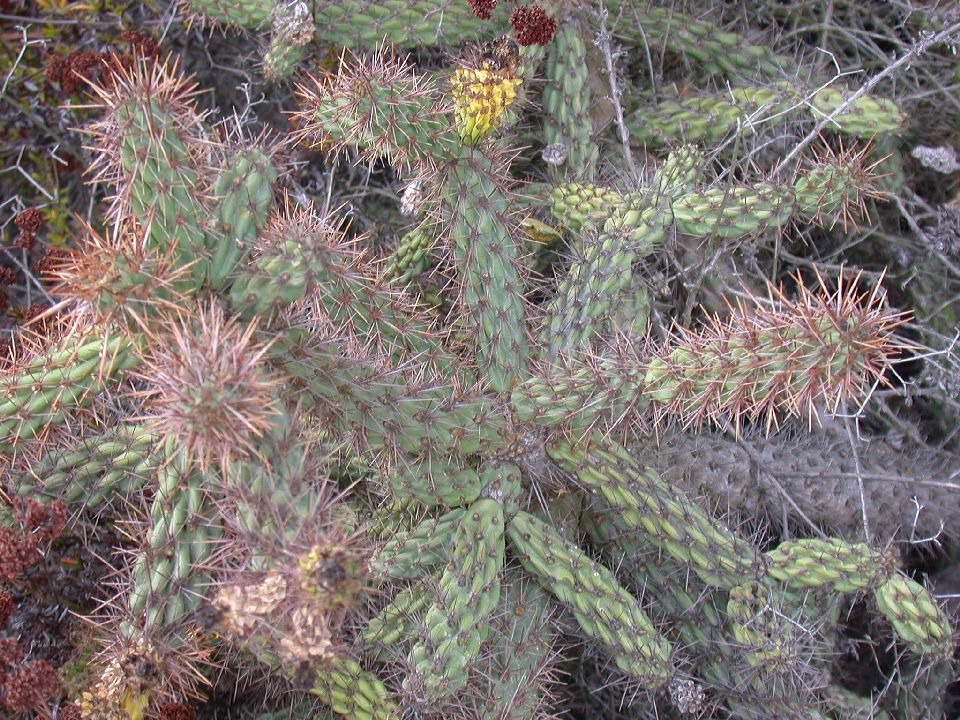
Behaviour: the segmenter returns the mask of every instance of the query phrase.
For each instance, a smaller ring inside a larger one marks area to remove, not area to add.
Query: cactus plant
[[[802,168],[792,182],[713,180],[703,153],[692,145],[673,148],[646,185],[619,192],[595,184],[562,184],[538,201],[523,200],[510,174],[512,114],[535,64],[466,54],[447,74],[423,75],[385,51],[344,59],[337,72],[302,80],[293,140],[389,163],[400,175],[423,183],[423,220],[382,274],[353,247],[339,217],[276,201],[284,154],[260,140],[211,149],[207,121],[192,102],[195,91],[173,67],[141,61],[98,86],[103,118],[94,129],[95,176],[114,183],[113,234],[89,239],[88,251],[64,259],[58,289],[79,320],[64,339],[8,363],[1,451],[40,459],[14,477],[15,489],[98,505],[120,494],[142,497],[148,509],[118,603],[117,646],[92,695],[127,711],[157,705],[167,692],[193,692],[200,670],[167,670],[215,639],[241,647],[269,672],[299,686],[343,718],[387,720],[415,715],[532,718],[549,709],[550,668],[561,629],[597,645],[621,675],[683,714],[706,689],[730,717],[837,716],[863,703],[836,687],[803,682],[820,664],[843,595],[867,594],[909,652],[942,662],[951,654],[952,627],[925,587],[901,574],[893,557],[838,526],[838,537],[787,539],[763,548],[657,471],[640,444],[654,430],[710,424],[771,432],[796,417],[811,422],[859,400],[884,379],[905,345],[893,335],[904,318],[886,307],[879,286],[864,291],[860,280],[778,289],[731,307],[727,317],[637,340],[648,318],[627,318],[616,304],[629,296],[649,312],[650,301],[635,282],[642,261],[658,254],[672,234],[726,240],[776,231],[793,217],[827,226],[857,210],[872,190],[870,170],[856,153],[825,154]],[[401,286],[427,247],[452,258],[458,311],[439,321],[414,304]],[[554,286],[537,288],[523,259],[523,214],[531,207],[554,216],[567,234],[570,258],[553,264]],[[693,24],[671,34],[666,13],[650,10],[645,27],[718,70],[744,69],[721,54],[740,41]],[[355,43],[366,47],[374,29],[406,29],[418,5],[320,3],[312,17],[318,37],[330,32],[325,13],[374,13]],[[287,32],[290,7],[194,2],[193,6],[225,22]],[[597,161],[579,106],[571,119],[547,92],[557,126],[548,132],[570,140],[569,161],[589,179]],[[119,428],[88,433],[84,413],[108,392]],[[149,658],[169,675],[142,687],[125,670],[130,655]],[[548,72],[564,75],[564,47],[585,51],[573,25],[561,29]],[[353,452],[364,464],[338,486],[326,459]],[[478,20],[463,2],[451,11],[451,38]],[[218,639],[202,632],[198,621],[207,602],[218,608]],[[291,56],[268,55],[277,75],[286,74],[306,44],[297,40]],[[562,93],[584,103],[586,80],[575,67]],[[585,532],[613,561],[601,563],[582,540]],[[756,53],[764,72],[780,66],[775,55]]]

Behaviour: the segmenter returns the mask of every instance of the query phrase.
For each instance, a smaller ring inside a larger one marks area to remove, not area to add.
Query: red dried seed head
[[[547,45],[553,37],[557,29],[557,22],[551,17],[546,12],[540,5],[536,4],[528,7],[515,6],[510,22],[515,34],[517,42],[520,46],[541,45]]]
[[[55,276],[57,270],[67,263],[72,255],[70,251],[64,248],[56,247],[50,247],[43,256],[34,261],[33,266],[33,271],[41,280],[50,281],[57,278]]]
[[[39,208],[28,208],[17,215],[14,220],[14,225],[22,232],[38,233],[44,228],[45,221]]]
[[[66,505],[60,501],[53,502],[45,505],[31,498],[17,498],[13,500],[13,513],[14,517],[26,533],[36,534],[39,540],[48,541],[56,539],[64,530],[66,515]],[[43,309],[43,306],[31,306],[31,308],[36,307]]]
[[[50,84],[60,84],[62,80],[67,67],[67,63],[65,58],[54,53],[47,54],[47,62],[44,73],[47,80]]]
[[[74,51],[67,56],[65,69],[62,76],[61,87],[65,93],[73,95],[82,88],[84,80],[92,80],[93,72],[100,63],[100,55],[93,51]]]
[[[32,250],[36,243],[37,239],[35,233],[24,231],[21,232],[17,240],[12,247],[16,249],[22,249],[28,252]]]
[[[192,706],[179,703],[171,703],[165,705],[160,708],[160,716],[161,720],[196,720],[196,713]]]
[[[59,686],[59,680],[55,671],[47,662],[41,660],[26,663],[12,671],[7,673],[2,682],[3,698],[2,702],[8,709],[19,712],[38,710],[50,697],[56,693]]]
[[[36,548],[36,542],[33,536],[25,536],[19,529],[0,527],[0,581],[12,583],[24,569],[37,562],[39,558]]]
[[[57,720],[81,720],[81,716],[79,708],[72,703],[61,707],[59,714],[57,716]]]
[[[12,269],[5,267],[0,267],[0,286],[8,286],[16,283],[16,273]]]
[[[493,10],[496,8],[497,0],[468,0],[469,3],[475,14],[481,19],[488,20],[492,15]]]
[[[146,58],[158,58],[160,55],[160,47],[148,36],[138,31],[129,31],[121,34],[121,39],[129,45],[131,54],[135,56]]]
[[[17,638],[0,638],[0,678],[8,667],[18,665],[23,659],[23,650],[19,643]]]
[[[0,630],[5,626],[13,612],[15,606],[13,601],[8,594],[0,592]]]

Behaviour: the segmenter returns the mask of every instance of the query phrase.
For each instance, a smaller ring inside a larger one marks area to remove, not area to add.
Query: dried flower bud
[[[510,22],[515,34],[517,43],[522,46],[545,45],[551,41],[557,29],[557,23],[538,3],[528,7],[516,6],[512,14]]]
[[[542,151],[542,157],[545,163],[552,165],[558,166],[562,164],[566,161],[568,154],[567,146],[562,142],[547,144]]]

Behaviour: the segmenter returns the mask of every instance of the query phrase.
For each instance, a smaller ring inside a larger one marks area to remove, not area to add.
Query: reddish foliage
[[[22,531],[5,527],[0,529],[0,581],[13,582],[21,572],[38,561],[39,555],[37,551],[35,538],[31,535],[24,535]]]
[[[57,715],[57,720],[80,720],[80,708],[71,703],[70,705],[65,705],[62,707]]]
[[[66,513],[66,507],[64,503],[59,501],[45,505],[31,498],[18,498],[13,499],[13,513],[14,517],[27,533],[35,533],[41,541],[51,541],[59,537],[65,527]]]
[[[120,38],[130,46],[130,53],[136,57],[149,58],[159,58],[161,50],[159,46],[149,36],[137,31],[127,31]]]
[[[14,602],[7,594],[0,592],[0,628],[6,625],[14,609]]]
[[[0,286],[6,286],[15,284],[16,280],[16,273],[12,269],[5,267],[0,267]]]
[[[67,69],[67,63],[66,58],[52,52],[47,55],[47,63],[44,73],[48,82],[53,85],[60,84]]]
[[[49,310],[49,306],[35,303],[27,307],[23,312],[21,320],[22,324],[29,327],[31,331],[39,335],[46,335],[52,325],[54,320],[54,316],[48,316],[38,320],[39,317]]]
[[[480,18],[486,20],[490,18],[497,4],[497,0],[468,0],[469,3],[475,14]]]
[[[23,651],[16,638],[0,638],[0,678],[6,672],[7,667],[18,665],[23,659]]]
[[[59,713],[57,716],[57,720],[81,720],[80,712],[78,707],[71,703],[62,707],[61,708]]]
[[[192,706],[179,703],[170,703],[160,708],[160,716],[161,720],[196,720],[196,713]]]
[[[510,22],[515,34],[517,42],[520,46],[541,45],[547,45],[553,37],[557,29],[557,23],[538,3],[528,7],[516,6],[512,14]]]
[[[0,581],[13,582],[21,572],[33,565],[41,558],[37,546],[39,541],[51,541],[57,538],[64,529],[66,517],[66,508],[62,501],[44,505],[32,499],[15,498],[13,502],[13,515],[20,528],[0,527]]]
[[[85,80],[91,80],[100,60],[100,55],[93,51],[73,51],[67,57],[66,62],[67,66],[60,83],[63,91],[68,94],[74,94],[82,88]]]
[[[7,673],[0,682],[0,689],[3,705],[9,709],[15,711],[24,712],[37,709],[49,698],[56,693],[59,686],[59,680],[54,670],[47,662],[40,660],[26,663]]]

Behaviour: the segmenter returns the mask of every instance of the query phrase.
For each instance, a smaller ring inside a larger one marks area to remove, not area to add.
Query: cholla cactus
[[[451,257],[460,312],[442,327],[382,278],[347,237],[336,214],[276,203],[283,154],[257,140],[219,147],[174,67],[137,64],[97,89],[105,116],[95,133],[98,177],[114,184],[113,233],[90,242],[109,251],[100,258],[75,253],[59,269],[64,304],[86,322],[50,348],[37,347],[4,369],[10,397],[0,415],[4,452],[21,451],[33,469],[16,476],[16,489],[103,503],[123,493],[149,505],[118,602],[117,643],[88,699],[134,715],[175,694],[195,691],[210,642],[197,622],[207,602],[218,607],[221,641],[243,647],[273,674],[298,683],[343,718],[384,720],[413,716],[529,719],[550,710],[550,668],[561,628],[589,639],[651,698],[671,696],[678,712],[699,708],[707,695],[729,715],[756,718],[845,711],[853,702],[814,684],[796,662],[819,674],[838,597],[867,593],[908,650],[941,663],[951,651],[952,627],[926,589],[899,574],[894,557],[850,538],[785,540],[767,552],[662,477],[630,443],[672,418],[687,426],[729,423],[772,430],[787,417],[813,419],[859,401],[884,377],[904,345],[892,335],[903,317],[885,307],[882,291],[842,279],[835,291],[803,284],[737,305],[725,319],[675,331],[670,340],[611,335],[625,320],[613,311],[623,297],[637,297],[637,261],[657,253],[671,233],[729,239],[775,230],[794,217],[825,224],[858,208],[870,188],[869,173],[852,154],[824,155],[788,183],[704,184],[709,170],[696,147],[676,147],[647,186],[620,193],[596,186],[562,186],[539,204],[577,235],[547,300],[534,302],[521,233],[521,202],[497,128],[522,83],[507,64],[455,68],[442,83],[381,52],[344,60],[338,72],[299,85],[296,140],[386,161],[422,184],[423,236],[406,239],[390,273],[409,272],[405,258],[431,246]],[[137,683],[127,669],[133,655],[168,674]],[[364,468],[336,487],[338,456],[358,456]],[[110,411],[117,427],[97,435],[84,420]],[[615,560],[602,563],[580,545],[584,531]],[[44,434],[63,433],[56,452],[44,453]],[[227,19],[267,18],[256,4]],[[593,162],[583,132],[575,162]],[[122,376],[137,363],[133,387]]]

